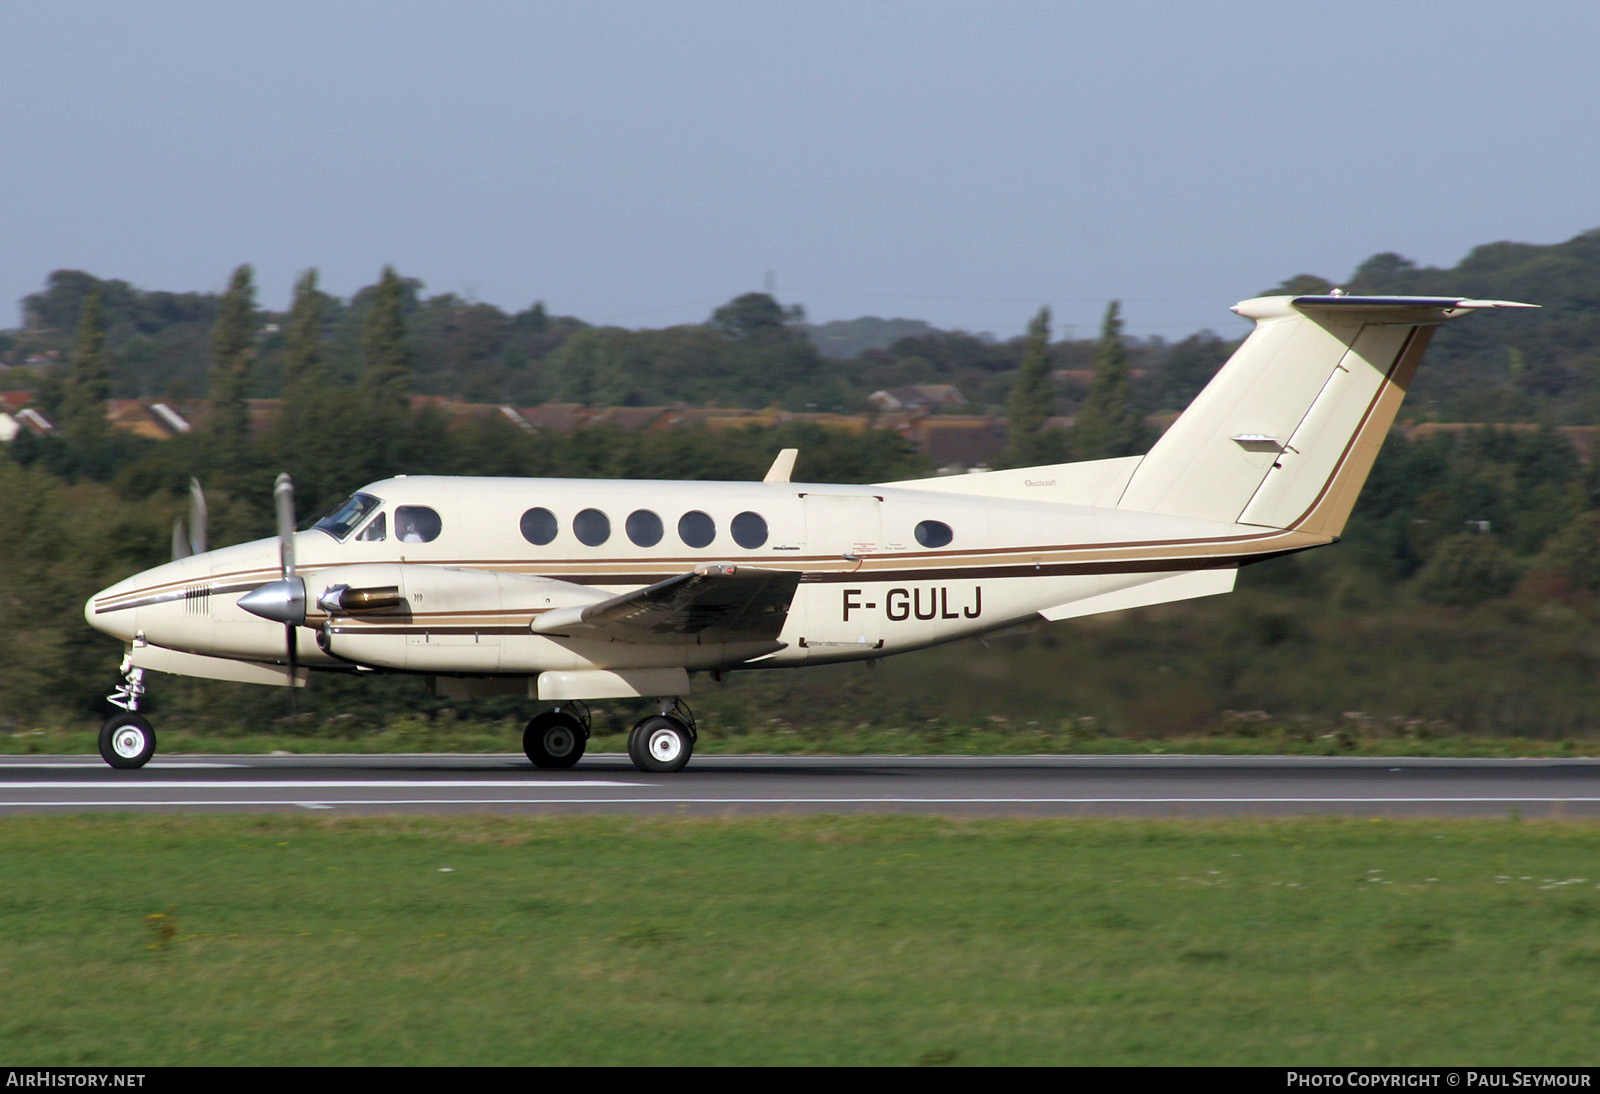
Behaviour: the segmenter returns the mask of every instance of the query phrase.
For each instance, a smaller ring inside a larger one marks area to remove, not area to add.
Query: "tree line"
[[[240,391],[253,398],[282,397],[302,379],[291,343],[294,319],[314,299],[318,363],[332,383],[355,384],[364,374],[368,320],[379,306],[401,322],[411,392],[526,406],[554,400],[616,407],[687,404],[863,412],[873,391],[911,384],[950,384],[974,413],[1006,414],[1026,363],[1035,406],[1048,416],[1076,417],[1086,401],[1099,414],[1108,394],[1094,396],[1080,377],[1092,372],[1105,337],[1045,341],[1046,352],[1025,362],[1035,335],[1004,340],[902,320],[863,319],[814,327],[798,305],[784,305],[766,293],[745,293],[713,311],[704,322],[643,331],[592,325],[576,317],[551,315],[539,301],[514,314],[451,293],[426,295],[421,281],[390,271],[346,301],[321,291],[314,280],[298,288],[289,314],[260,310],[249,296],[250,322],[240,328],[252,359]],[[1454,268],[1425,268],[1388,252],[1368,258],[1339,286],[1352,293],[1459,294],[1517,299],[1541,304],[1541,311],[1511,324],[1462,324],[1436,343],[1407,414],[1440,421],[1586,423],[1600,419],[1600,229],[1554,245],[1496,243],[1476,248]],[[212,333],[225,305],[241,300],[238,284],[220,293],[149,292],[80,271],[52,272],[44,289],[23,299],[24,327],[0,333],[0,362],[12,366],[7,387],[34,387],[48,414],[65,409],[62,372],[90,299],[96,299],[105,333],[104,382],[107,394],[178,402],[217,395]],[[1123,337],[1126,399],[1134,418],[1180,411],[1236,343],[1204,330],[1179,341]],[[1336,283],[1315,275],[1297,275],[1265,292],[1325,292]],[[311,330],[293,336],[305,345]]]

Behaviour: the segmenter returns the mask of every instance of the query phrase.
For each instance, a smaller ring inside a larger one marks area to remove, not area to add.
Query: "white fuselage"
[[[295,533],[295,553],[308,607],[304,625],[296,628],[298,663],[309,668],[363,668],[442,675],[534,675],[546,671],[671,667],[696,670],[799,665],[884,656],[1003,627],[1039,614],[1055,618],[1141,603],[1138,588],[1182,579],[1196,582],[1193,595],[1226,591],[1239,560],[1326,542],[1326,538],[1279,530],[1091,506],[976,496],[901,486],[404,477],[373,483],[360,493],[377,501],[340,538],[318,529]],[[268,665],[285,661],[285,627],[241,610],[239,597],[279,577],[279,543],[266,539],[170,562],[97,593],[85,608],[89,623],[128,642],[213,659]],[[713,563],[802,573],[777,643],[687,643],[654,645],[533,633],[539,615],[634,589]],[[395,587],[405,611],[339,615],[315,606],[324,589],[338,585]],[[400,539],[400,520],[424,508],[438,517],[428,543]]]

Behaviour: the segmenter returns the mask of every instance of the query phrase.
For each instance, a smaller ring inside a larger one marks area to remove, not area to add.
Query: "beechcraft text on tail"
[[[309,530],[295,532],[291,484],[278,479],[278,537],[205,551],[200,493],[188,535],[174,535],[176,559],[98,592],[85,606],[90,625],[124,642],[123,683],[110,698],[122,710],[101,729],[101,754],[113,767],[141,767],[155,752],[155,731],[138,710],[149,672],[300,687],[313,673],[368,671],[425,675],[436,692],[458,698],[513,692],[551,705],[527,724],[523,748],[538,767],[568,768],[583,756],[589,732],[587,701],[631,697],[658,699],[658,712],[632,729],[629,756],[645,772],[678,771],[690,758],[697,734],[685,703],[695,675],[881,658],[1043,617],[1056,620],[1231,591],[1239,565],[1333,542],[1342,530],[1436,326],[1473,311],[1531,305],[1455,298],[1330,296],[1252,298],[1234,308],[1256,328],[1169,431],[1143,456],[868,485],[792,483],[795,450],[784,450],[761,483],[397,477],[365,485]]]

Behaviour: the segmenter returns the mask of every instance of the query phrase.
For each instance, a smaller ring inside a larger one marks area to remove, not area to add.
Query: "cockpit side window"
[[[387,534],[387,514],[380,512],[356,537],[356,541],[373,542],[385,541]]]
[[[350,496],[330,513],[317,521],[313,527],[328,534],[337,541],[341,542],[375,510],[382,504],[382,499],[363,493],[357,493]]]
[[[395,510],[396,520],[396,536],[403,543],[420,543],[431,542],[439,536],[442,528],[442,523],[438,515],[433,509],[423,506],[400,506]]]

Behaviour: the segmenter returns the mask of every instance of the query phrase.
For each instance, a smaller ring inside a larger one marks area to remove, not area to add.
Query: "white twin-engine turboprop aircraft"
[[[628,750],[636,767],[654,773],[682,769],[697,737],[685,704],[693,674],[878,658],[1017,624],[1035,615],[1054,620],[1228,592],[1241,564],[1333,542],[1340,534],[1436,325],[1477,309],[1530,307],[1496,300],[1332,295],[1249,299],[1234,308],[1257,326],[1196,400],[1146,455],[864,486],[791,483],[795,450],[784,450],[761,483],[398,477],[367,485],[307,531],[293,531],[293,498],[286,475],[278,481],[278,537],[183,557],[101,590],[85,606],[89,623],[126,643],[116,714],[100,732],[100,752],[112,767],[139,768],[153,755],[156,736],[138,709],[145,670],[224,680],[302,686],[310,670],[425,674],[436,692],[460,698],[515,692],[555,704],[528,723],[522,744],[536,766],[569,768],[585,753],[589,699],[656,697],[660,711],[633,727]]]

